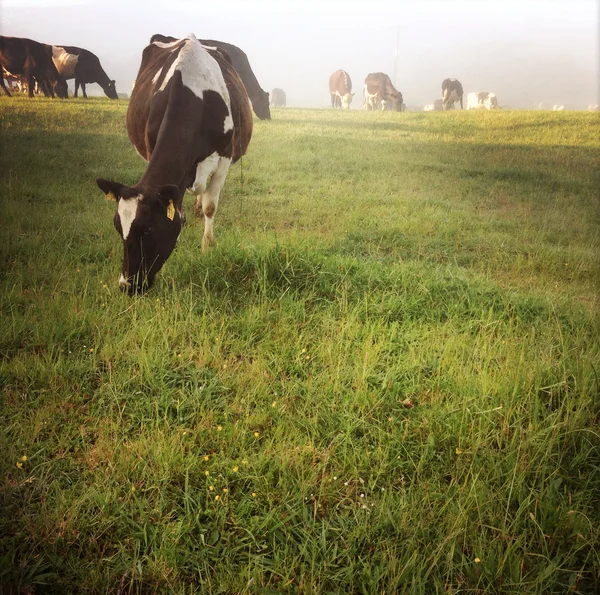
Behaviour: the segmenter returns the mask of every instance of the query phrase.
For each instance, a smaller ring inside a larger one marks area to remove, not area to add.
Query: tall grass
[[[209,254],[201,254],[202,221],[195,221],[187,198],[188,220],[178,246],[148,296],[129,298],[116,289],[122,254],[112,220],[114,205],[104,201],[93,180],[100,176],[134,184],[145,168],[124,134],[126,103],[100,99],[59,101],[0,98],[2,129],[0,260],[0,387],[1,391],[0,590],[9,593],[591,593],[600,591],[599,308],[599,119],[596,114],[527,112],[396,114],[280,109],[270,123],[257,121],[247,157],[230,171],[216,218],[216,248]]]

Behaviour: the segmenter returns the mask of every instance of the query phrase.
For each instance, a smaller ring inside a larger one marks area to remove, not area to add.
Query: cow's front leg
[[[77,98],[78,96],[79,84],[80,84],[78,79],[76,77],[75,82],[75,87],[74,94],[74,98]]]
[[[82,81],[81,85],[83,98],[86,99],[88,98],[86,92],[85,82],[84,84]]]

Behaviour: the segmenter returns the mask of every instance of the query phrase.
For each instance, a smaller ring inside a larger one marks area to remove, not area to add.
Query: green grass
[[[591,112],[375,113],[281,109],[270,123],[257,121],[247,157],[230,171],[216,218],[214,251],[201,254],[202,221],[193,220],[192,198],[186,198],[188,221],[176,249],[148,296],[129,298],[117,290],[123,249],[112,225],[113,209],[93,182],[99,176],[135,184],[145,168],[125,134],[126,103],[100,99],[59,101],[0,98],[2,183],[0,241],[0,412],[4,431],[0,435],[0,591],[11,593],[503,593],[597,593],[600,589],[599,283],[600,279],[600,118]]]

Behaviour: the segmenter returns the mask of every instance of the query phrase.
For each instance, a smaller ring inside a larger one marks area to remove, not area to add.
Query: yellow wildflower
[[[203,459],[204,461],[208,461],[209,459],[209,455],[204,455]]]
[[[24,462],[28,461],[27,460],[27,456],[25,455],[24,455],[21,457],[21,461]]]
[[[220,496],[219,495],[215,495],[215,501],[216,501],[220,500]]]
[[[23,465],[21,462],[17,461],[16,463],[16,467],[20,469],[24,466]]]
[[[459,455],[463,453],[463,450],[457,447],[456,447],[455,451],[456,455]]]
[[[232,469],[234,473],[237,473],[239,471],[239,467],[238,466],[234,466],[233,469]]]
[[[223,492],[226,493],[228,493],[228,489],[227,488],[223,488]]]
[[[210,474],[210,473],[207,469],[205,472],[205,476],[209,476]]]
[[[259,432],[257,431],[254,432],[254,437],[258,438],[259,436]]]
[[[222,431],[223,427],[220,425],[217,426],[217,431]]]
[[[252,492],[252,494],[251,494],[253,498],[256,497],[257,493],[256,495],[256,492]]]
[[[209,486],[209,491],[214,491],[214,486],[210,485],[212,486]]]
[[[474,559],[474,561],[477,565],[478,564],[482,561],[477,557]]]

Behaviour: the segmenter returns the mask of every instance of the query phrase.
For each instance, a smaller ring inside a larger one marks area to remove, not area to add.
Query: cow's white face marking
[[[75,78],[75,68],[78,62],[79,56],[67,52],[63,47],[57,46],[52,46],[52,58],[55,65],[60,74],[67,79]]]
[[[118,203],[118,211],[121,223],[123,240],[127,240],[131,227],[136,215],[138,206],[138,201],[142,199],[141,194],[136,197],[125,199],[121,198]]]
[[[165,76],[160,87],[156,92],[164,90],[169,81],[177,70],[181,72],[183,85],[190,89],[196,96],[202,99],[205,91],[211,90],[216,92],[225,100],[229,113],[224,120],[224,133],[233,129],[233,120],[231,116],[231,105],[229,93],[221,70],[217,62],[193,35],[189,35],[182,46],[176,59]],[[181,40],[166,44],[159,42],[153,43],[160,47],[167,48],[179,44]],[[153,79],[154,84],[158,79],[159,73]]]
[[[350,93],[346,93],[342,98],[342,107],[345,109],[349,109],[351,101],[352,101],[352,94]]]

